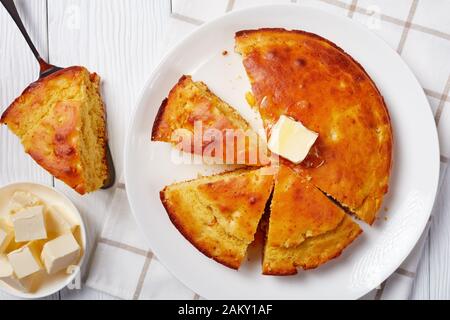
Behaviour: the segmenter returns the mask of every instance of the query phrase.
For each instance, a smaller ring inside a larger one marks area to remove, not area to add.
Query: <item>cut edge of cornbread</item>
[[[91,85],[87,88],[87,94],[88,96],[87,103],[89,107],[82,108],[83,113],[81,118],[82,120],[82,135],[83,139],[80,142],[81,159],[84,171],[86,186],[86,193],[100,189],[104,184],[108,176],[108,166],[106,156],[107,141],[106,116],[105,108],[100,93],[100,78],[96,73],[90,74],[90,81]]]
[[[247,248],[253,241],[260,220],[265,208],[273,187],[273,176],[263,174],[263,169],[249,170],[243,169],[175,184],[165,187],[160,193],[161,200],[171,221],[184,237],[200,251],[207,256],[228,267],[235,269],[239,268],[246,254]]]
[[[251,166],[260,166],[264,163],[268,163],[270,155],[265,142],[242,116],[232,107],[212,92],[205,83],[199,81],[194,82],[190,75],[183,75],[170,91],[168,97],[164,99],[157,113],[152,129],[151,140],[170,143],[185,152],[201,155],[209,161],[213,159],[221,164],[243,164]],[[216,134],[221,134],[222,146],[219,150],[220,143]],[[198,130],[201,123],[202,133]],[[229,139],[234,136],[233,142]]]
[[[275,178],[274,189],[269,211],[269,220],[263,250],[263,275],[292,275],[297,273],[297,267],[301,267],[305,270],[315,268],[340,255],[343,250],[362,232],[358,224],[353,221],[344,210],[331,200],[304,177],[291,169],[281,165]]]
[[[191,111],[196,108],[197,101],[193,101],[194,99],[203,98],[207,100],[213,105],[212,112],[216,111],[219,114],[225,116],[235,127],[245,131],[250,129],[249,123],[232,107],[216,95],[208,88],[206,84],[200,81],[193,81],[191,75],[183,75],[178,81],[176,85],[170,90],[168,97],[163,100],[156,116],[152,130],[151,141],[158,141],[171,142],[171,135],[175,129],[185,128],[188,119],[183,117],[188,117]],[[199,114],[198,117],[201,118],[203,114]]]
[[[320,41],[322,45],[327,48],[335,50],[340,56],[335,57],[336,64],[356,66],[361,75],[356,80],[366,79],[374,89],[374,94],[379,100],[380,107],[377,113],[380,115],[383,114],[386,121],[380,121],[377,128],[379,138],[383,136],[386,144],[386,149],[382,159],[378,159],[377,163],[383,163],[382,169],[371,171],[378,175],[378,180],[369,188],[373,189],[369,193],[358,198],[351,195],[353,191],[345,195],[336,188],[333,190],[332,186],[322,183],[315,177],[316,181],[314,185],[323,190],[355,217],[371,226],[377,218],[384,197],[388,191],[389,182],[393,161],[392,143],[393,145],[392,128],[389,113],[384,98],[374,82],[361,64],[341,48],[331,41],[313,33],[301,30],[289,30],[282,28],[261,28],[259,29],[241,30],[235,33],[235,52],[241,55],[245,60],[257,51],[264,52],[269,48],[276,48],[286,44],[289,46],[292,44],[297,45],[299,41],[294,37],[306,36],[315,41]],[[252,88],[256,82],[264,82],[264,78],[259,79],[255,79],[247,67],[245,67],[247,75],[252,85]],[[251,100],[256,100],[256,92],[253,88]],[[327,56],[329,61],[333,55]],[[305,40],[305,47],[309,46]]]
[[[305,270],[314,269],[331,260],[340,256],[346,247],[350,245],[363,231],[348,215],[345,215],[340,224],[334,229],[315,237],[308,238],[299,245],[293,248],[271,247],[267,246],[267,240],[264,247],[263,258],[263,275],[275,275],[280,276],[297,274],[297,268],[300,267]]]

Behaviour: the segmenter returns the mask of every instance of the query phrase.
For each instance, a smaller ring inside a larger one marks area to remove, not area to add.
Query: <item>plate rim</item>
[[[231,16],[240,14],[246,12],[268,8],[284,8],[288,7],[297,8],[305,8],[350,23],[355,27],[369,34],[378,40],[384,46],[383,50],[387,50],[396,55],[398,59],[397,63],[401,64],[408,70],[409,74],[412,78],[417,89],[417,93],[421,95],[428,108],[427,114],[434,120],[431,107],[422,86],[414,73],[398,52],[391,48],[386,41],[374,32],[359,22],[344,16],[315,7],[308,5],[292,3],[286,3],[282,4],[268,4],[253,6],[228,12],[202,24],[171,46],[161,58],[159,63],[153,69],[141,89],[128,125],[125,141],[124,156],[124,176],[125,186],[129,185],[130,178],[129,159],[131,144],[132,129],[137,121],[136,117],[149,86],[156,80],[158,74],[172,55],[176,53],[178,49],[186,43],[198,33],[221,21],[226,19]],[[436,153],[434,158],[436,172],[433,172],[434,180],[432,193],[433,195],[430,201],[430,207],[422,224],[417,229],[416,240],[412,242],[399,261],[388,275],[383,277],[378,284],[379,285],[388,279],[410,254],[420,239],[431,215],[438,192],[440,167],[440,149],[439,138],[436,125],[430,127],[430,132],[434,137],[433,142]],[[129,188],[125,188],[132,214],[140,229],[149,243],[150,247],[157,257],[159,257],[149,240],[137,214],[133,203],[131,199]],[[165,262],[159,259],[162,265],[177,279],[187,287],[193,290],[186,280],[177,276]],[[365,290],[362,294],[355,295],[353,299],[358,299],[375,289],[377,285],[369,290]],[[397,141],[393,140],[393,149]],[[392,170],[390,174],[390,180],[392,177]],[[392,164],[396,160],[394,156]],[[346,52],[345,48],[341,48]]]

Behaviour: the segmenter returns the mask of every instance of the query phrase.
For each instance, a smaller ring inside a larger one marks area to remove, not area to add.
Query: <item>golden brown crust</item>
[[[164,112],[165,112],[168,101],[168,98],[165,98],[162,102],[157,114],[153,125],[152,130],[151,140],[154,141],[158,141],[158,136],[162,135],[161,134],[160,132],[162,125],[162,121]]]
[[[287,163],[306,176],[312,179],[312,183],[354,212],[360,218],[370,224],[374,221],[384,195],[387,191],[392,159],[392,132],[389,115],[383,99],[376,86],[362,67],[340,48],[331,42],[316,35],[302,31],[266,28],[266,29],[241,31],[236,34],[236,50],[243,55],[245,67],[252,84],[252,90],[268,133],[281,114],[289,115],[320,134],[316,144],[304,162],[297,166]]]
[[[206,256],[228,267],[236,270],[240,267],[241,261],[233,257],[216,256],[211,253],[210,246],[204,243],[199,243],[195,240],[193,235],[187,227],[185,227],[185,222],[179,220],[174,208],[169,204],[165,196],[166,188],[160,192],[160,196],[162,203],[166,210],[170,219],[174,225],[185,238],[195,247]]]
[[[198,154],[208,158],[216,159],[220,163],[234,164],[261,165],[261,157],[258,152],[258,144],[265,145],[255,132],[251,128],[247,121],[240,116],[238,112],[210,91],[203,82],[194,82],[190,76],[183,75],[169,93],[168,97],[164,99],[158,111],[153,125],[151,137],[152,141],[158,141],[169,142],[186,152]],[[246,145],[243,149],[238,149],[239,140]],[[229,142],[230,136],[234,143]],[[235,135],[233,139],[231,134]]]
[[[263,274],[270,275],[291,275],[297,273],[297,267],[301,267],[305,270],[315,268],[340,255],[344,248],[350,244],[361,232],[359,226],[348,217],[345,212],[328,199],[324,194],[303,177],[287,167],[282,165],[276,175],[275,184],[270,210],[269,226],[263,254]]]
[[[308,238],[316,236],[334,229],[340,224],[344,217],[345,213],[320,192],[315,186],[310,183],[303,177],[286,166],[281,165],[276,176],[275,182],[275,186],[270,209],[270,219],[268,239],[268,244],[272,246],[291,247],[299,245]]]
[[[107,135],[106,130],[106,111],[99,92],[100,77],[94,73],[90,74],[86,67],[74,66],[56,72],[29,85],[23,92],[7,109],[3,114],[0,122],[7,125],[21,140],[26,152],[40,165],[57,178],[62,180],[80,194],[93,191],[102,186],[108,174],[106,156]],[[99,157],[94,157],[88,153],[95,153]],[[91,166],[95,169],[87,170],[86,166]],[[94,159],[87,163],[83,159]],[[92,171],[97,172],[89,175],[88,171]],[[88,150],[83,154],[84,149]]]
[[[238,269],[244,257],[248,246],[254,239],[258,224],[273,186],[273,177],[269,175],[264,175],[262,169],[256,170],[238,170],[217,175],[174,184],[163,189],[160,193],[160,197],[170,219],[183,236],[200,251],[209,257],[233,269]]]
[[[48,93],[48,85],[51,81],[63,76],[67,78],[76,78],[80,72],[84,72],[85,68],[80,66],[73,66],[55,72],[47,76],[32,83],[24,89],[21,95],[17,97],[3,113],[0,119],[0,124],[7,124],[14,132],[20,124],[19,120],[22,118],[23,111],[18,106],[24,103],[25,97],[32,95],[34,99],[33,103],[31,103],[31,109],[27,109],[26,112],[32,112],[34,106],[39,107],[39,103]]]
[[[170,136],[172,133],[172,131],[169,132],[169,121],[170,113],[176,112],[168,109],[169,100],[172,104],[172,108],[179,107],[173,105],[176,102],[173,102],[176,98],[178,92],[181,91],[192,82],[192,78],[186,75],[182,75],[175,85],[170,91],[168,97],[163,100],[157,113],[152,129],[151,141],[170,141]]]
[[[297,273],[297,267],[301,267],[305,270],[314,269],[327,262],[340,256],[345,248],[353,242],[362,232],[361,228],[349,217],[345,216],[342,222],[333,230],[316,237],[312,237],[306,240],[296,248],[266,248],[266,251],[277,251],[274,253],[265,253],[275,255],[280,258],[271,260],[268,257],[263,265],[263,274],[280,276],[289,275],[293,275]]]
[[[53,115],[44,119],[41,123],[39,128],[33,131],[24,142],[25,151],[41,166],[57,178],[65,182],[79,193],[83,195],[86,191],[83,175],[81,174],[82,166],[80,160],[81,156],[78,149],[78,132],[81,128],[81,121],[80,106],[78,102],[66,101],[56,104]]]

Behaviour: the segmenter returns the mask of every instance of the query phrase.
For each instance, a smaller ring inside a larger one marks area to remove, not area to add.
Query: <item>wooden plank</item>
[[[49,0],[49,35],[50,61],[57,65],[67,66],[78,64],[83,65],[98,73],[103,78],[103,92],[108,114],[108,125],[111,147],[118,173],[122,171],[123,165],[122,152],[125,139],[125,132],[129,121],[138,95],[159,57],[164,31],[166,30],[170,4],[168,0],[144,1],[146,0],[132,1],[113,0],[109,1],[71,1]],[[165,13],[166,19],[162,18]]]
[[[38,78],[39,68],[35,59],[18,29],[4,8],[0,5],[0,110],[3,111],[23,90],[30,83]],[[25,154],[18,138],[9,131],[6,126],[1,126],[0,131],[0,185],[16,181],[32,181],[51,185],[51,177],[32,160],[29,156]],[[47,27],[46,4],[45,0],[16,0],[16,5],[25,25],[42,56],[47,57]]]
[[[23,90],[27,85],[38,77],[39,67],[25,41],[13,21],[1,4],[0,6],[0,111],[4,110]],[[0,129],[0,186],[15,181],[28,181],[51,185],[52,177],[42,169],[28,156],[24,152],[18,138],[6,129],[3,125]],[[16,6],[31,37],[43,57],[47,57],[47,25],[46,0],[15,0]],[[0,291],[0,300],[9,300],[15,298]],[[59,295],[55,294],[45,299],[59,299]]]
[[[436,211],[431,227],[430,236],[430,267],[429,271],[430,281],[430,299],[450,299],[450,235],[448,231],[448,228],[450,224],[450,205],[448,201],[448,196],[450,192],[450,175],[448,169],[445,177],[444,177],[439,196],[435,205],[439,210]]]
[[[170,1],[166,0],[149,1],[145,0],[125,1],[120,0],[100,1],[66,0],[48,0],[50,62],[59,66],[84,65],[90,70],[98,73],[102,78],[102,92],[107,108],[109,137],[118,177],[120,177],[123,167],[123,150],[127,126],[139,93],[160,57],[164,34],[167,29],[170,10]],[[60,182],[56,181],[55,186],[72,199],[83,214],[93,238],[100,232],[112,191],[99,191],[87,196],[80,196]],[[86,291],[86,297],[100,299],[109,299],[109,296],[83,289],[80,294],[66,290],[61,293],[62,299],[80,299]]]
[[[425,300],[429,299],[430,295],[430,276],[429,272],[430,256],[429,252],[430,244],[430,239],[428,239],[425,244],[423,254],[417,270],[416,272],[416,276],[410,297],[410,299],[415,300]]]
[[[86,287],[85,287],[80,290],[72,290],[66,289],[61,292],[61,299],[64,300],[119,300],[118,298],[114,297],[102,292]]]

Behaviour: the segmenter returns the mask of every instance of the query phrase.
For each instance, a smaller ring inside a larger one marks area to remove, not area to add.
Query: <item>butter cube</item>
[[[4,282],[8,285],[17,290],[24,292],[29,292],[32,287],[34,278],[30,277],[26,277],[20,280],[15,274],[12,266],[6,256],[0,254],[0,280]]]
[[[68,233],[46,243],[43,248],[41,255],[41,259],[44,264],[48,274],[53,274],[65,269],[71,265],[76,263],[79,256],[81,248],[74,237],[72,233]]]
[[[273,127],[271,131],[271,135],[268,142],[268,148],[273,152],[287,159],[296,164],[302,162],[305,158],[318,137],[318,133],[314,132],[303,126],[301,122],[296,121],[286,116],[282,115]]]
[[[4,230],[6,233],[10,235],[8,238],[10,237],[11,238],[8,245],[3,249],[3,253],[0,249],[0,254],[6,254],[10,252],[20,248],[25,244],[27,244],[23,242],[21,243],[16,243],[14,240],[14,231],[12,223],[12,221],[10,225],[4,218],[0,217],[0,230]]]
[[[42,269],[42,265],[40,261],[39,256],[42,246],[37,242],[34,241],[21,248],[11,252],[7,256],[9,261],[13,269],[15,274],[18,279],[23,279],[30,276],[40,272]]]
[[[7,209],[8,213],[10,214],[14,214],[19,211],[24,209],[25,208],[41,205],[42,203],[41,199],[40,199],[32,193],[24,191],[16,191],[13,195],[8,204]]]
[[[44,212],[44,206],[36,206],[28,208],[22,210],[12,216],[12,220],[14,228],[15,234],[15,241],[20,242],[29,241],[47,238],[47,232],[45,227]]]
[[[61,210],[55,206],[51,206],[46,212],[45,217],[46,229],[48,234],[59,236],[63,234],[69,233],[73,233],[76,229],[77,225],[63,215]]]
[[[0,225],[0,254],[3,254],[6,250],[9,245],[13,239],[14,237],[14,232],[11,230],[7,228],[5,228]]]

